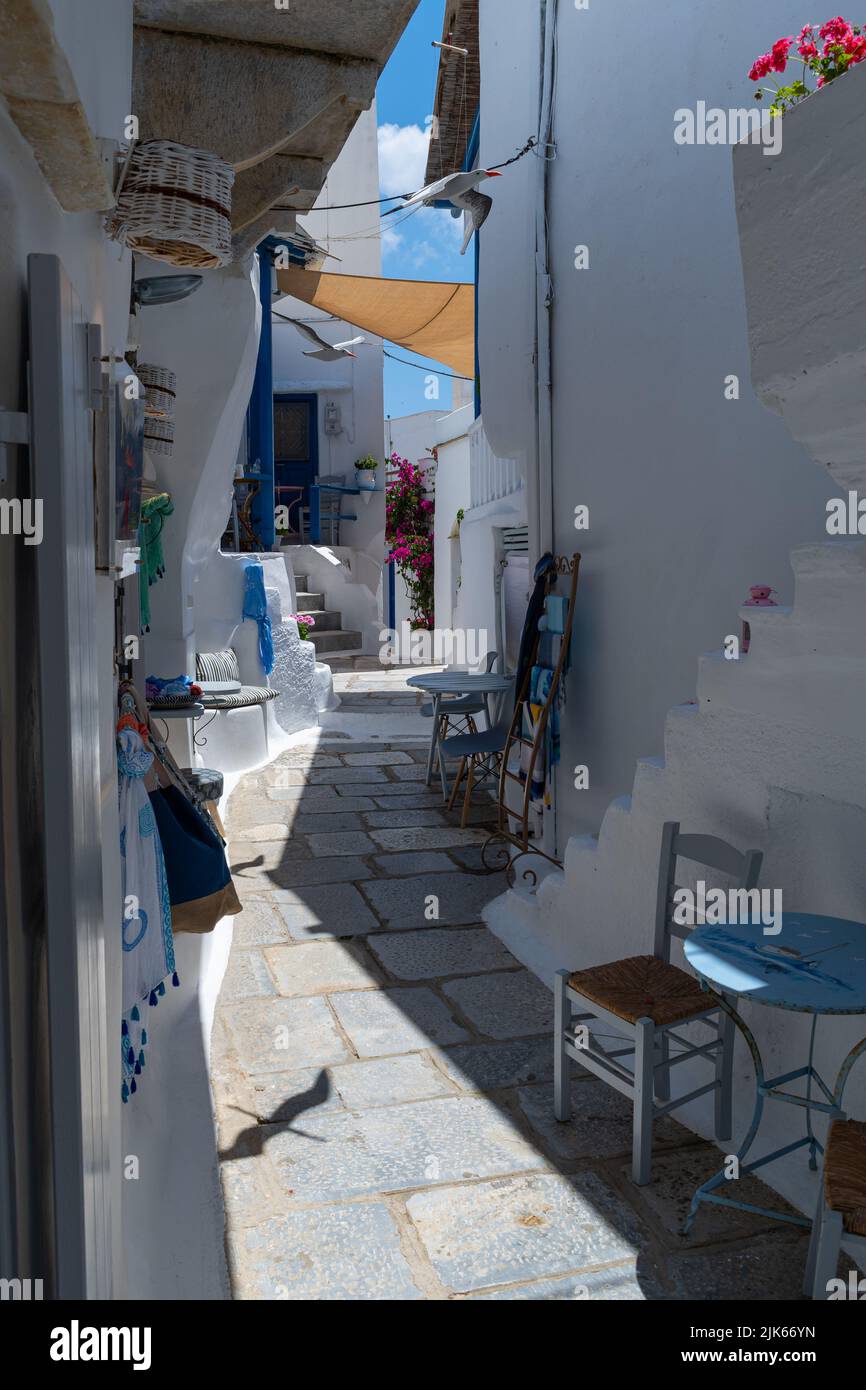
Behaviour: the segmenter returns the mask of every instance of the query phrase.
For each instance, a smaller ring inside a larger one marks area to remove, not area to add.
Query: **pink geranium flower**
[[[767,76],[771,69],[772,61],[772,56],[769,52],[758,58],[753,65],[748,74],[749,78],[754,81],[758,81]]]
[[[785,38],[781,38],[773,45],[770,56],[772,70],[779,72],[783,72],[787,65],[790,49],[794,42],[793,36]]]

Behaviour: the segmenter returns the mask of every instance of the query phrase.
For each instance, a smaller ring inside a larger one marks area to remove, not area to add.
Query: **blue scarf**
[[[259,630],[259,654],[265,673],[270,676],[274,663],[274,651],[270,618],[268,614],[264,583],[263,566],[257,562],[252,562],[245,567],[245,592],[243,608],[243,617],[257,622]]]

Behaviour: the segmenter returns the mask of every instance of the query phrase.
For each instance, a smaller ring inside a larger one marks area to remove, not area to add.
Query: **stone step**
[[[318,653],[322,654],[332,652],[360,651],[362,647],[362,634],[358,631],[318,631],[314,629],[310,634],[309,638],[314,644]]]
[[[305,574],[294,573],[294,577],[296,589],[299,593],[303,590],[306,590],[308,582],[308,576]]]
[[[325,593],[303,590],[299,587],[296,592],[297,612],[303,612],[326,611]]]
[[[314,619],[315,631],[331,631],[340,630],[342,626],[342,614],[336,611],[313,607],[299,607],[298,612],[308,615]]]

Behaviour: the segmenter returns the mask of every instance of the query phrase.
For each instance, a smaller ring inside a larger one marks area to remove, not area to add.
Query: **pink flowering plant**
[[[387,560],[395,563],[407,586],[412,609],[411,624],[414,629],[430,630],[434,625],[433,606],[433,534],[432,527],[434,504],[425,494],[425,470],[394,453],[390,460],[393,470],[386,489],[386,540],[391,544]]]
[[[306,640],[310,631],[316,624],[312,615],[293,614],[291,615],[298,625],[300,640]]]
[[[819,26],[806,24],[797,37],[792,36],[779,38],[769,51],[756,60],[748,74],[751,80],[762,83],[772,73],[786,73],[789,63],[802,65],[804,73],[783,85],[767,84],[756,91],[756,99],[760,101],[766,93],[772,95],[771,116],[781,115],[813,92],[805,79],[810,72],[816,76],[815,89],[823,87],[866,58],[866,26],[853,25],[839,15]]]

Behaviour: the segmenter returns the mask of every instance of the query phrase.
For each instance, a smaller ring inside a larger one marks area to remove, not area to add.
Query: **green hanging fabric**
[[[149,588],[164,575],[164,560],[161,536],[165,520],[175,510],[169,494],[161,493],[144,500],[142,504],[140,534],[141,552],[139,585],[141,632],[149,631],[150,617]]]

